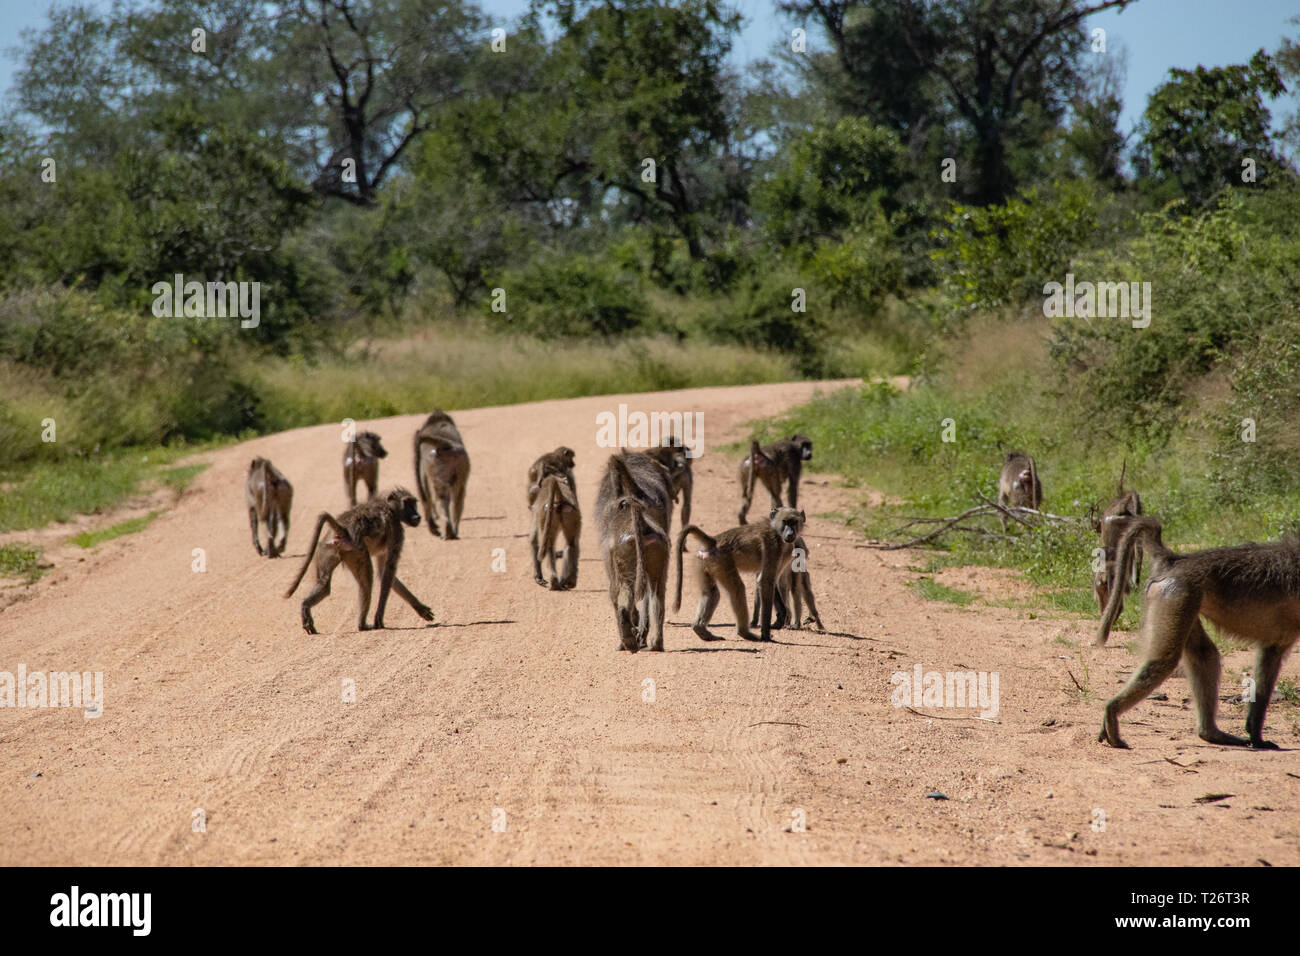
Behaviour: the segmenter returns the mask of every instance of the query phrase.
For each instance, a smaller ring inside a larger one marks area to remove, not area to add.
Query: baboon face
[[[416,498],[407,490],[399,488],[389,492],[386,499],[395,510],[400,520],[411,527],[419,527],[421,520]]]
[[[799,449],[801,460],[806,461],[812,459],[812,441],[805,436],[799,435],[793,435],[790,440],[796,443]]]
[[[574,467],[575,463],[575,453],[573,449],[566,447],[562,447],[560,450],[566,464],[570,468]]]
[[[376,433],[367,432],[361,434],[357,440],[363,453],[369,457],[378,458],[382,458],[386,457],[388,453],[381,443],[380,437]]]
[[[804,512],[788,508],[781,508],[770,511],[769,520],[783,542],[792,543],[798,538],[806,520]]]

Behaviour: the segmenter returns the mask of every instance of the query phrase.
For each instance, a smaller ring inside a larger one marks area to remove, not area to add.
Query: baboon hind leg
[[[575,532],[574,536],[570,539],[566,537],[566,547],[564,557],[561,585],[565,589],[571,589],[576,587],[578,575],[579,553],[579,532]]]
[[[259,556],[264,556],[265,552],[260,542],[258,532],[258,519],[255,507],[249,507],[249,513],[250,525],[253,543]]]
[[[748,611],[743,580],[737,570],[733,568],[721,570],[718,583],[727,593],[735,619],[737,634],[747,640],[755,640],[759,638],[748,628]]]
[[[701,574],[701,593],[697,608],[696,616],[693,628],[698,637],[706,641],[722,640],[723,638],[713,635],[708,629],[708,625],[719,602],[720,595],[716,584],[711,578]]]
[[[452,501],[452,512],[449,520],[453,526],[452,538],[458,538],[467,485],[467,475],[458,480]]]
[[[1217,727],[1218,692],[1221,672],[1221,662],[1220,653],[1209,637],[1198,617],[1193,621],[1183,653],[1183,661],[1188,674],[1197,714],[1197,731],[1200,738],[1208,742],[1222,745],[1243,746],[1249,742],[1245,739],[1225,732]],[[1122,588],[1122,578],[1117,574],[1116,586]]]
[[[1262,733],[1265,716],[1278,676],[1283,658],[1290,646],[1289,642],[1270,645],[1261,645],[1257,651],[1255,671],[1256,684],[1254,700],[1249,703],[1247,719],[1247,730],[1250,747],[1258,749],[1278,749],[1275,743],[1263,740]]]
[[[1144,612],[1143,629],[1148,656],[1121,691],[1106,704],[1102,729],[1097,739],[1118,748],[1128,748],[1118,733],[1118,717],[1144,699],[1170,675],[1176,667],[1186,645],[1193,625],[1197,623],[1200,595],[1185,594],[1173,599],[1157,589],[1151,589]]]
[[[339,559],[333,556],[318,550],[316,567],[317,577],[316,585],[301,603],[301,622],[306,633],[314,635],[318,633],[310,609],[330,595],[331,591],[331,579]]]

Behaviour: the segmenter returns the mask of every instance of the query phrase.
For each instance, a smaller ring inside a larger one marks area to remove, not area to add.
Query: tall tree
[[[1078,82],[1078,59],[1088,49],[1082,25],[1087,16],[1112,8],[1122,9],[1137,0],[811,0],[781,0],[780,7],[791,16],[820,24],[832,44],[845,90],[846,105],[856,105],[873,121],[894,128],[907,143],[915,144],[926,128],[943,125],[965,145],[973,168],[968,195],[981,205],[1000,202],[1018,186],[1009,155],[1018,148],[1039,149],[1049,128],[1059,121]]]

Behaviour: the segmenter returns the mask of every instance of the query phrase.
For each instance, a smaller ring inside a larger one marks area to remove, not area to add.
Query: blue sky
[[[1150,92],[1165,79],[1171,67],[1189,68],[1245,61],[1257,48],[1275,49],[1283,35],[1300,35],[1300,27],[1288,25],[1287,19],[1300,13],[1299,0],[1140,0],[1121,13],[1107,12],[1093,17],[1089,26],[1107,29],[1108,48],[1115,49],[1121,44],[1128,51],[1128,68],[1122,126],[1127,131],[1140,115]],[[779,13],[773,0],[731,0],[745,18],[744,29],[735,42],[734,58],[738,66],[767,55],[775,42],[787,40],[793,25]],[[8,90],[16,63],[12,51],[23,29],[42,26],[51,3],[0,0],[0,90]],[[480,0],[480,6],[502,26],[527,8],[527,0]],[[1276,101],[1271,105],[1275,118],[1294,109],[1297,101],[1293,95],[1288,102]],[[816,44],[816,31],[809,31]]]

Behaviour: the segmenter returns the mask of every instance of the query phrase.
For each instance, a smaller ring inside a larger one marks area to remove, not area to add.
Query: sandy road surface
[[[595,447],[595,415],[626,399],[634,410],[703,410],[708,451],[697,463],[695,521],[717,531],[735,520],[734,463],[711,447],[743,436],[744,423],[806,399],[814,386],[800,383],[553,402],[455,412],[474,462],[461,541],[447,543],[412,531],[400,576],[438,615],[430,627],[394,598],[384,632],[354,632],[355,586],[342,574],[317,614],[318,637],[300,631],[296,601],[281,600],[319,509],[342,510],[341,447],[335,425],[291,431],[206,455],[212,464],[174,508],[144,531],[103,545],[83,564],[60,565],[27,599],[0,612],[0,671],[102,670],[105,712],[95,720],[74,709],[0,709],[0,864],[770,863],[1300,864],[1300,715],[1294,705],[1274,704],[1267,731],[1286,750],[1262,754],[1207,746],[1194,737],[1186,680],[1173,679],[1122,726],[1133,751],[1116,752],[1095,743],[1101,703],[1135,662],[1120,633],[1106,650],[1086,646],[1091,623],[980,603],[964,608],[926,601],[906,586],[925,556],[857,549],[846,530],[823,516],[852,499],[826,475],[804,485],[814,586],[829,633],[779,631],[776,644],[702,642],[686,626],[696,601],[688,583],[681,613],[669,613],[665,654],[619,654],[590,508],[606,451]],[[563,442],[577,449],[585,548],[577,592],[548,594],[531,581],[522,476],[534,456]],[[1000,722],[931,719],[890,706],[891,674],[924,669],[997,672]],[[249,541],[241,484],[252,456],[269,455],[292,479],[297,493],[287,561],[257,560]],[[412,484],[410,440],[420,415],[369,422],[390,448],[380,485]],[[947,584],[1002,596],[1016,585],[1005,575],[973,569],[944,572]],[[1225,702],[1224,724],[1241,732],[1243,708]],[[206,549],[207,573],[191,572],[193,548]],[[492,572],[492,549],[505,548],[507,573]],[[343,680],[355,681],[356,703],[342,702]],[[202,808],[207,832],[193,832],[192,812]],[[1080,700],[1067,668],[1093,692]],[[1226,800],[1199,805],[1197,796],[1226,793]]]

